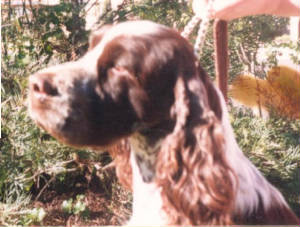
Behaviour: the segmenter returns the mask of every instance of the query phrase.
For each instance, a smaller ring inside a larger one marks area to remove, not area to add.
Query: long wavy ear
[[[116,174],[119,180],[123,186],[127,189],[132,191],[132,170],[130,164],[130,145],[127,139],[124,139],[109,148],[109,152],[112,157],[113,158],[116,170]]]
[[[219,119],[216,115],[217,106],[216,102],[209,102],[207,91],[207,81],[206,75],[201,75],[188,78],[179,76],[175,88],[175,102],[172,108],[172,114],[176,121],[176,125],[173,132],[166,139],[163,144],[159,154],[157,166],[157,181],[162,190],[161,194],[163,199],[164,208],[168,215],[170,224],[181,225],[204,225],[231,224],[231,215],[234,204],[235,190],[234,174],[228,165],[225,155],[225,147],[223,129]]]

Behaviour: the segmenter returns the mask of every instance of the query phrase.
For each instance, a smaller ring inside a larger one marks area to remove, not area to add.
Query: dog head
[[[168,110],[174,101],[173,92],[169,90],[174,88],[177,75],[181,74],[190,75],[194,74],[195,68],[191,47],[187,43],[178,33],[164,26],[145,21],[124,22],[114,26],[106,26],[93,34],[91,38],[89,51],[78,61],[70,62],[55,66],[39,71],[30,77],[29,108],[31,117],[43,128],[59,140],[70,145],[94,147],[109,145],[120,139],[129,135],[141,127],[156,124],[168,118],[170,114]]]

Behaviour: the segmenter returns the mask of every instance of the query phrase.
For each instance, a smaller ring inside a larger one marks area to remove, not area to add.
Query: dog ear
[[[231,215],[234,203],[234,175],[227,162],[225,155],[225,142],[221,123],[216,114],[211,108],[207,96],[206,88],[200,78],[196,76],[189,79],[179,76],[175,86],[175,102],[172,108],[172,114],[176,121],[176,125],[173,132],[167,138],[164,142],[159,154],[157,166],[157,180],[162,189],[162,196],[166,211],[170,216],[170,223],[178,225],[226,225],[231,224]]]
[[[131,191],[133,190],[132,179],[132,169],[130,163],[130,154],[131,150],[130,145],[128,139],[124,139],[122,140],[116,144],[110,147],[109,148],[108,150],[114,161],[116,174],[121,184],[127,189]]]
[[[117,103],[128,104],[128,111],[133,110],[135,115],[137,119],[137,123],[146,123],[149,119],[149,113],[150,113],[149,109],[151,104],[148,99],[148,96],[144,90],[141,86],[137,78],[129,71],[125,68],[116,66],[110,68],[106,70],[106,75],[102,75],[103,78],[99,78],[100,83],[102,83],[102,86],[107,94],[110,94],[111,98]]]
[[[113,26],[111,25],[105,25],[100,28],[100,29],[93,31],[91,35],[90,34],[89,43],[89,49],[87,50],[91,50],[98,44],[99,44],[102,39],[104,34]]]

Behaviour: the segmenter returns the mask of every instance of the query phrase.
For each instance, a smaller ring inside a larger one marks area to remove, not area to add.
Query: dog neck
[[[141,175],[144,182],[149,183],[153,181],[155,177],[156,163],[158,152],[160,151],[162,142],[167,135],[173,130],[174,124],[171,122],[165,122],[159,124],[154,127],[148,128],[143,128],[136,132],[129,138],[134,157],[138,167]]]

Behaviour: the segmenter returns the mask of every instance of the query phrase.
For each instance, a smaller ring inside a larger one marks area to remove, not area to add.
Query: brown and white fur
[[[197,225],[266,224],[299,224],[299,220],[290,209],[279,191],[273,187],[244,155],[237,145],[229,120],[226,105],[220,92],[214,86],[195,58],[191,45],[175,31],[167,27],[146,21],[133,21],[105,27],[94,33],[90,41],[90,49],[81,59],[42,70],[30,77],[29,112],[36,123],[62,142],[77,147],[88,147],[96,149],[109,146],[117,164],[117,173],[122,183],[133,190],[133,214],[127,225],[132,226]]]

